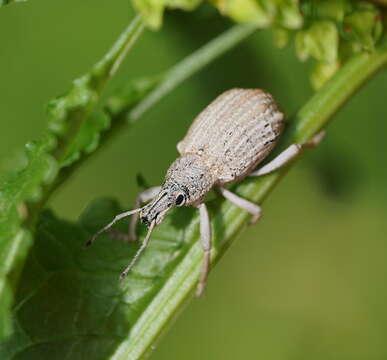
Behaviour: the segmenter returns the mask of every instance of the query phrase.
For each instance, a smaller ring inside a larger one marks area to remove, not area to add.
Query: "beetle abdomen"
[[[268,93],[259,89],[232,89],[222,94],[203,110],[194,121],[185,137],[178,145],[178,151],[183,155],[189,153],[201,155],[206,163],[217,175],[218,182],[222,184],[239,179],[247,175],[271,151],[283,129],[283,115],[279,110],[272,96]]]

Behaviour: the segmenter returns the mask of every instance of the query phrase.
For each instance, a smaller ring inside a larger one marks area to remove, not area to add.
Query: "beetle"
[[[247,89],[235,88],[222,93],[196,117],[183,140],[176,145],[180,156],[169,167],[163,185],[150,188],[139,194],[136,203],[135,209],[119,214],[107,225],[95,234],[85,245],[89,246],[102,233],[109,230],[120,219],[132,215],[129,230],[129,239],[136,240],[135,228],[138,217],[148,228],[148,232],[139,249],[125,270],[120,274],[122,280],[131,269],[142,252],[148,245],[153,228],[162,222],[169,209],[176,206],[193,206],[199,209],[201,242],[204,253],[202,268],[197,290],[198,295],[202,294],[208,277],[211,252],[211,229],[209,217],[204,197],[213,187],[217,187],[225,198],[252,215],[252,224],[261,217],[261,209],[259,205],[242,198],[228,190],[223,186],[250,176],[260,176],[276,170],[297,156],[303,148],[317,145],[323,137],[323,132],[316,135],[310,142],[303,144],[292,144],[266,165],[256,170],[257,165],[270,153],[276,144],[284,128],[284,117],[271,94],[261,89]]]

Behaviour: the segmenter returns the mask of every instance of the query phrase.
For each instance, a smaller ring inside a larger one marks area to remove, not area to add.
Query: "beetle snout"
[[[159,222],[159,216],[160,212],[156,209],[153,207],[148,208],[146,207],[140,214],[140,221],[148,227],[150,226],[152,222],[155,222],[157,225]]]
[[[151,222],[148,216],[144,215],[145,216],[140,216],[141,222],[147,226],[148,227],[149,227]]]
[[[156,225],[158,225],[163,221],[165,213],[166,213],[166,209],[165,211],[149,214],[140,215],[140,218],[142,222],[143,223],[148,227],[150,226],[153,221]]]
[[[161,191],[157,197],[149,203],[141,210],[140,215],[141,220],[145,225],[149,227],[153,223],[158,226],[163,220],[166,213],[172,206],[173,202],[172,200],[166,191]]]

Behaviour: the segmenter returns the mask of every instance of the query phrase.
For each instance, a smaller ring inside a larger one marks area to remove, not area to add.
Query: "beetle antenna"
[[[88,247],[92,245],[92,244],[96,239],[96,238],[104,232],[110,229],[115,223],[121,219],[139,212],[143,209],[142,208],[138,208],[136,209],[124,212],[115,216],[115,217],[111,222],[101,229],[96,233],[95,233],[93,237],[88,240],[85,244],[85,247]]]
[[[122,280],[126,277],[128,273],[132,268],[143,251],[147,246],[149,242],[150,237],[155,226],[155,220],[153,220],[149,227],[147,234],[141,245],[141,246],[133,258],[130,263],[120,275],[120,280]]]

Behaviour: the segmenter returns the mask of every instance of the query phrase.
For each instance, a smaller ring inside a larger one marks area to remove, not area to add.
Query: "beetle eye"
[[[176,199],[176,205],[179,206],[183,204],[184,200],[184,195],[180,194],[179,194]]]

